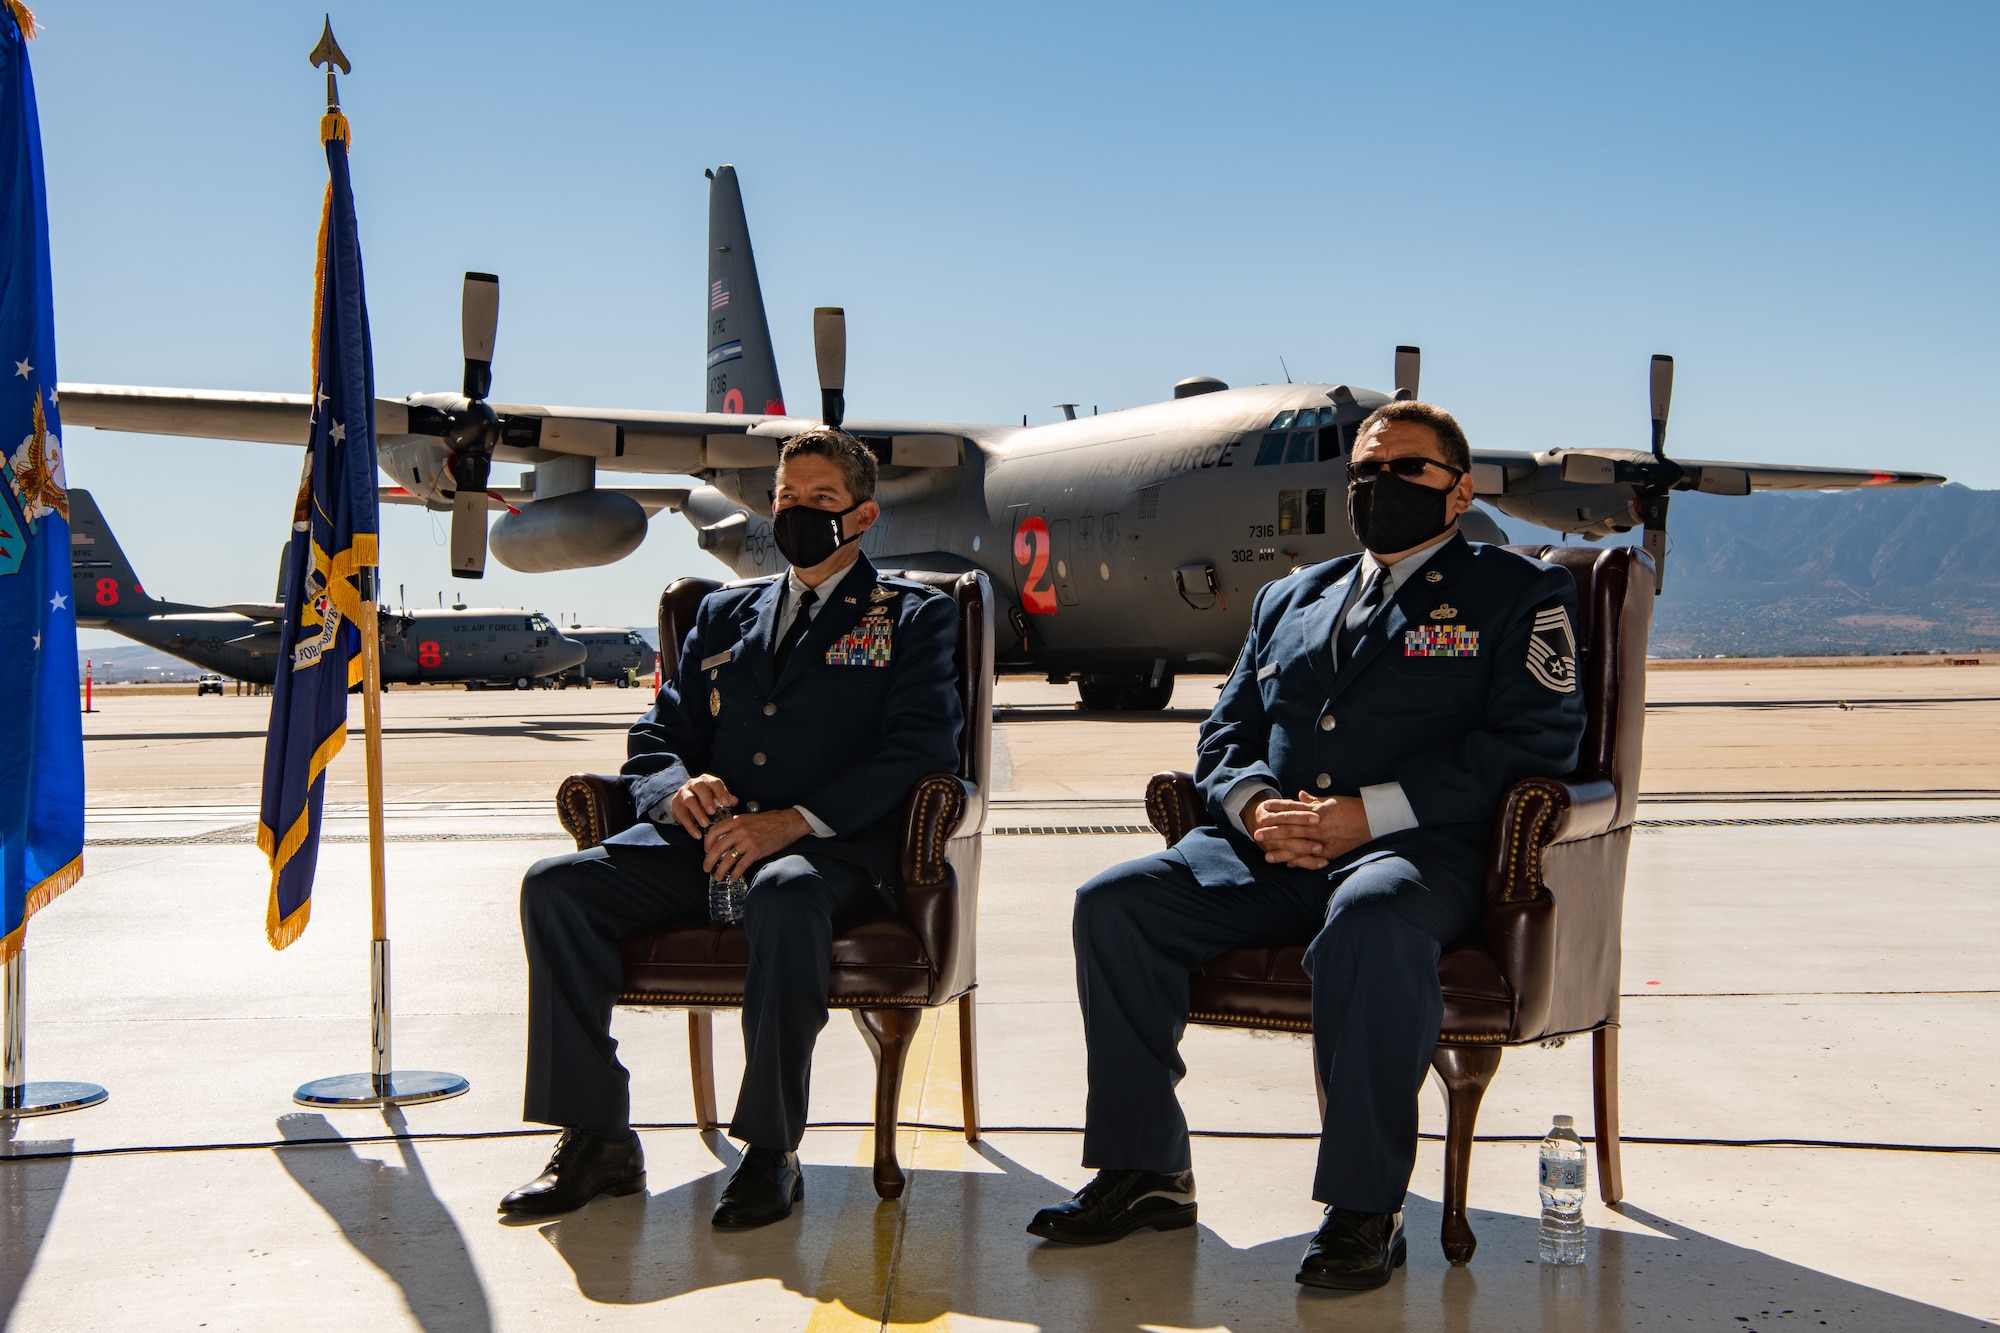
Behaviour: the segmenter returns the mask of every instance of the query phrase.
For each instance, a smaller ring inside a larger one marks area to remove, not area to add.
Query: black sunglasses
[[[1357,482],[1373,481],[1386,471],[1404,480],[1414,481],[1422,477],[1427,469],[1435,467],[1449,473],[1453,485],[1465,475],[1465,471],[1432,459],[1412,456],[1385,460],[1372,460],[1347,465],[1346,470],[1350,479]]]

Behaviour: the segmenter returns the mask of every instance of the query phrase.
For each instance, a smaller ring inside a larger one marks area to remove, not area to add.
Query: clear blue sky
[[[1481,446],[1644,445],[1646,357],[1665,350],[1679,361],[1672,443],[1687,456],[1927,468],[1996,488],[1995,157],[2000,9],[1990,4],[988,6],[348,4],[333,19],[356,72],[344,81],[381,392],[455,389],[459,274],[481,268],[503,276],[496,398],[580,404],[700,409],[707,165],[738,165],[789,397],[810,397],[809,308],[842,303],[851,318],[850,407],[858,415],[1042,421],[1065,399],[1111,407],[1153,401],[1194,372],[1246,383],[1293,376],[1385,386],[1396,342],[1424,346],[1424,395],[1451,406]],[[314,139],[323,86],[306,64],[324,4],[43,2],[33,49],[48,159],[62,377],[74,381],[304,391],[312,252],[324,167]],[[299,456],[285,447],[148,439],[72,429],[67,440],[71,483],[93,488],[152,589],[183,600],[269,596]],[[665,579],[707,567],[683,520],[663,513],[639,554],[608,570],[519,577],[495,565],[473,600],[643,624]],[[385,574],[424,603],[449,590],[440,526],[419,511],[385,510]]]

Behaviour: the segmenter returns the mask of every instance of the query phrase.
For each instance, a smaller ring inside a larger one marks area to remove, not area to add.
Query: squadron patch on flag
[[[1559,604],[1536,612],[1527,649],[1526,664],[1529,673],[1537,682],[1553,692],[1561,694],[1573,693],[1577,687],[1576,644],[1566,608]]]

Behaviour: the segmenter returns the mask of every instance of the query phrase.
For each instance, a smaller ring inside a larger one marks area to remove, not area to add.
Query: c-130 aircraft
[[[1041,427],[845,418],[845,315],[835,307],[814,311],[820,416],[789,414],[778,376],[737,174],[724,165],[711,178],[705,413],[489,403],[498,312],[498,278],[468,272],[462,294],[462,392],[376,400],[379,464],[390,480],[383,499],[450,511],[452,574],[473,579],[484,574],[490,509],[504,510],[490,530],[494,555],[525,573],[612,563],[638,548],[652,513],[673,507],[696,527],[699,545],[745,578],[780,571],[768,510],[778,452],[785,439],[823,421],[843,425],[878,454],[883,517],[861,543],[880,567],[987,572],[1004,598],[996,659],[1004,669],[1045,671],[1052,680],[1074,680],[1086,708],[1163,709],[1178,671],[1226,671],[1244,636],[1255,591],[1290,570],[1359,549],[1346,520],[1344,462],[1360,422],[1388,400],[1416,397],[1421,359],[1413,346],[1396,349],[1392,394],[1343,384],[1293,383],[1233,389],[1207,376],[1181,380],[1169,401],[1058,422]],[[1945,480],[1931,473],[1671,460],[1664,447],[1674,363],[1657,355],[1651,365],[1652,429],[1649,450],[1578,447],[1532,453],[1473,451],[1477,496],[1510,517],[1591,540],[1643,526],[1645,546],[1664,565],[1669,497],[1678,490],[1742,496],[1754,490],[1921,486]],[[311,405],[306,395],[62,384],[64,420],[105,429],[304,445]],[[603,472],[696,476],[700,488],[598,488]],[[1462,522],[1473,540],[1503,540],[1497,523],[1477,509]],[[493,461],[531,465],[516,488],[490,486]]]

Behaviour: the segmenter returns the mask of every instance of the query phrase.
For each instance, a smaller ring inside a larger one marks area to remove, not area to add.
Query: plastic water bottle
[[[749,889],[748,878],[740,864],[726,858],[719,862],[708,881],[708,906],[710,919],[722,923],[740,923],[744,915],[744,903]],[[717,823],[732,816],[734,807],[724,806],[718,810]]]
[[[1565,1265],[1584,1263],[1588,1238],[1581,1214],[1586,1178],[1585,1152],[1569,1115],[1557,1115],[1547,1136],[1540,1142],[1539,1179],[1541,1206],[1539,1253],[1540,1262]]]

